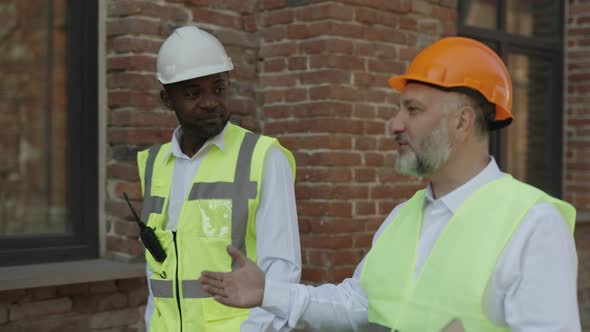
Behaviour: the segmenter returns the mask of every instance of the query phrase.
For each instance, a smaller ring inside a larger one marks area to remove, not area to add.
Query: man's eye
[[[200,94],[200,92],[198,91],[192,90],[194,91],[188,90],[185,92],[185,96],[189,98],[198,98]]]
[[[217,94],[223,94],[225,91],[225,87],[219,87],[217,88],[213,91]]]

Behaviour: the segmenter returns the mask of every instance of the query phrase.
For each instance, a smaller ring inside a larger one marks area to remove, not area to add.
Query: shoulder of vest
[[[250,133],[259,137],[258,138],[257,144],[271,144],[278,141],[276,138],[269,136],[261,134],[255,133],[238,125],[231,123],[230,124],[232,129],[229,130],[235,130],[247,133]]]
[[[526,195],[539,197],[543,196],[552,197],[540,189],[521,181],[514,178],[510,175],[506,175],[506,176],[490,183],[490,185],[494,185],[497,187],[496,191],[498,195],[514,195],[518,196],[522,195]]]

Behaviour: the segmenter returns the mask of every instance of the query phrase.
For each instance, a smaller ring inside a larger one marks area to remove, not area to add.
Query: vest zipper
[[[178,249],[177,245],[176,232],[172,232],[176,258],[176,265],[175,269],[176,269],[175,275],[176,291],[176,296],[178,309],[180,320],[180,332],[182,332],[182,325],[183,327],[182,320],[181,301],[180,297],[179,286],[178,268],[179,264]]]

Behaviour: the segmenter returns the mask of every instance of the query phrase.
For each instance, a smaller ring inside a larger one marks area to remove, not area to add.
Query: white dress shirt
[[[256,213],[257,255],[259,267],[265,272],[267,279],[287,283],[299,283],[301,271],[301,257],[293,179],[290,163],[280,148],[273,146],[268,151],[264,163],[259,206]],[[188,157],[182,151],[179,144],[182,133],[181,127],[177,127],[173,134],[170,151],[175,159],[167,216],[165,228],[176,232],[180,211],[195,175],[204,157],[210,149],[217,148],[224,151],[225,147],[224,135],[225,129],[218,135],[208,140],[194,156]],[[286,324],[285,319],[276,317],[272,313],[256,307],[250,311],[249,317],[241,326],[241,332],[254,332],[265,331],[271,323],[278,329]],[[149,295],[145,315],[146,329],[149,330],[149,324],[154,308],[153,295],[149,287]],[[151,272],[148,264],[147,268],[148,284]]]
[[[576,284],[577,278],[577,256],[573,238],[566,223],[556,208],[549,203],[539,203],[530,209],[501,256],[484,295],[484,311],[488,318],[497,325],[508,327],[513,331],[580,331]],[[362,331],[367,329],[367,297],[360,285],[360,277],[364,262],[364,258],[357,267],[352,277],[337,285],[328,284],[317,287],[302,285],[288,285],[267,279],[262,307],[280,316],[287,318],[287,323],[281,330],[295,329],[330,331]],[[463,185],[439,199],[434,199],[429,186],[426,192],[422,228],[418,246],[416,272],[417,276],[438,237],[455,212],[467,198],[484,185],[505,175],[501,171],[492,157],[487,167],[475,177]],[[389,215],[374,236],[373,244],[396,216],[403,204],[399,204]]]

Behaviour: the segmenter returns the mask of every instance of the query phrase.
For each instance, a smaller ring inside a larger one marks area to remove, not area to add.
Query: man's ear
[[[173,104],[172,103],[168,92],[164,89],[160,91],[160,98],[162,103],[170,110],[174,110]]]
[[[474,108],[470,105],[466,105],[457,110],[456,122],[454,123],[455,127],[456,137],[462,141],[466,139],[475,128],[476,118],[476,114]]]

